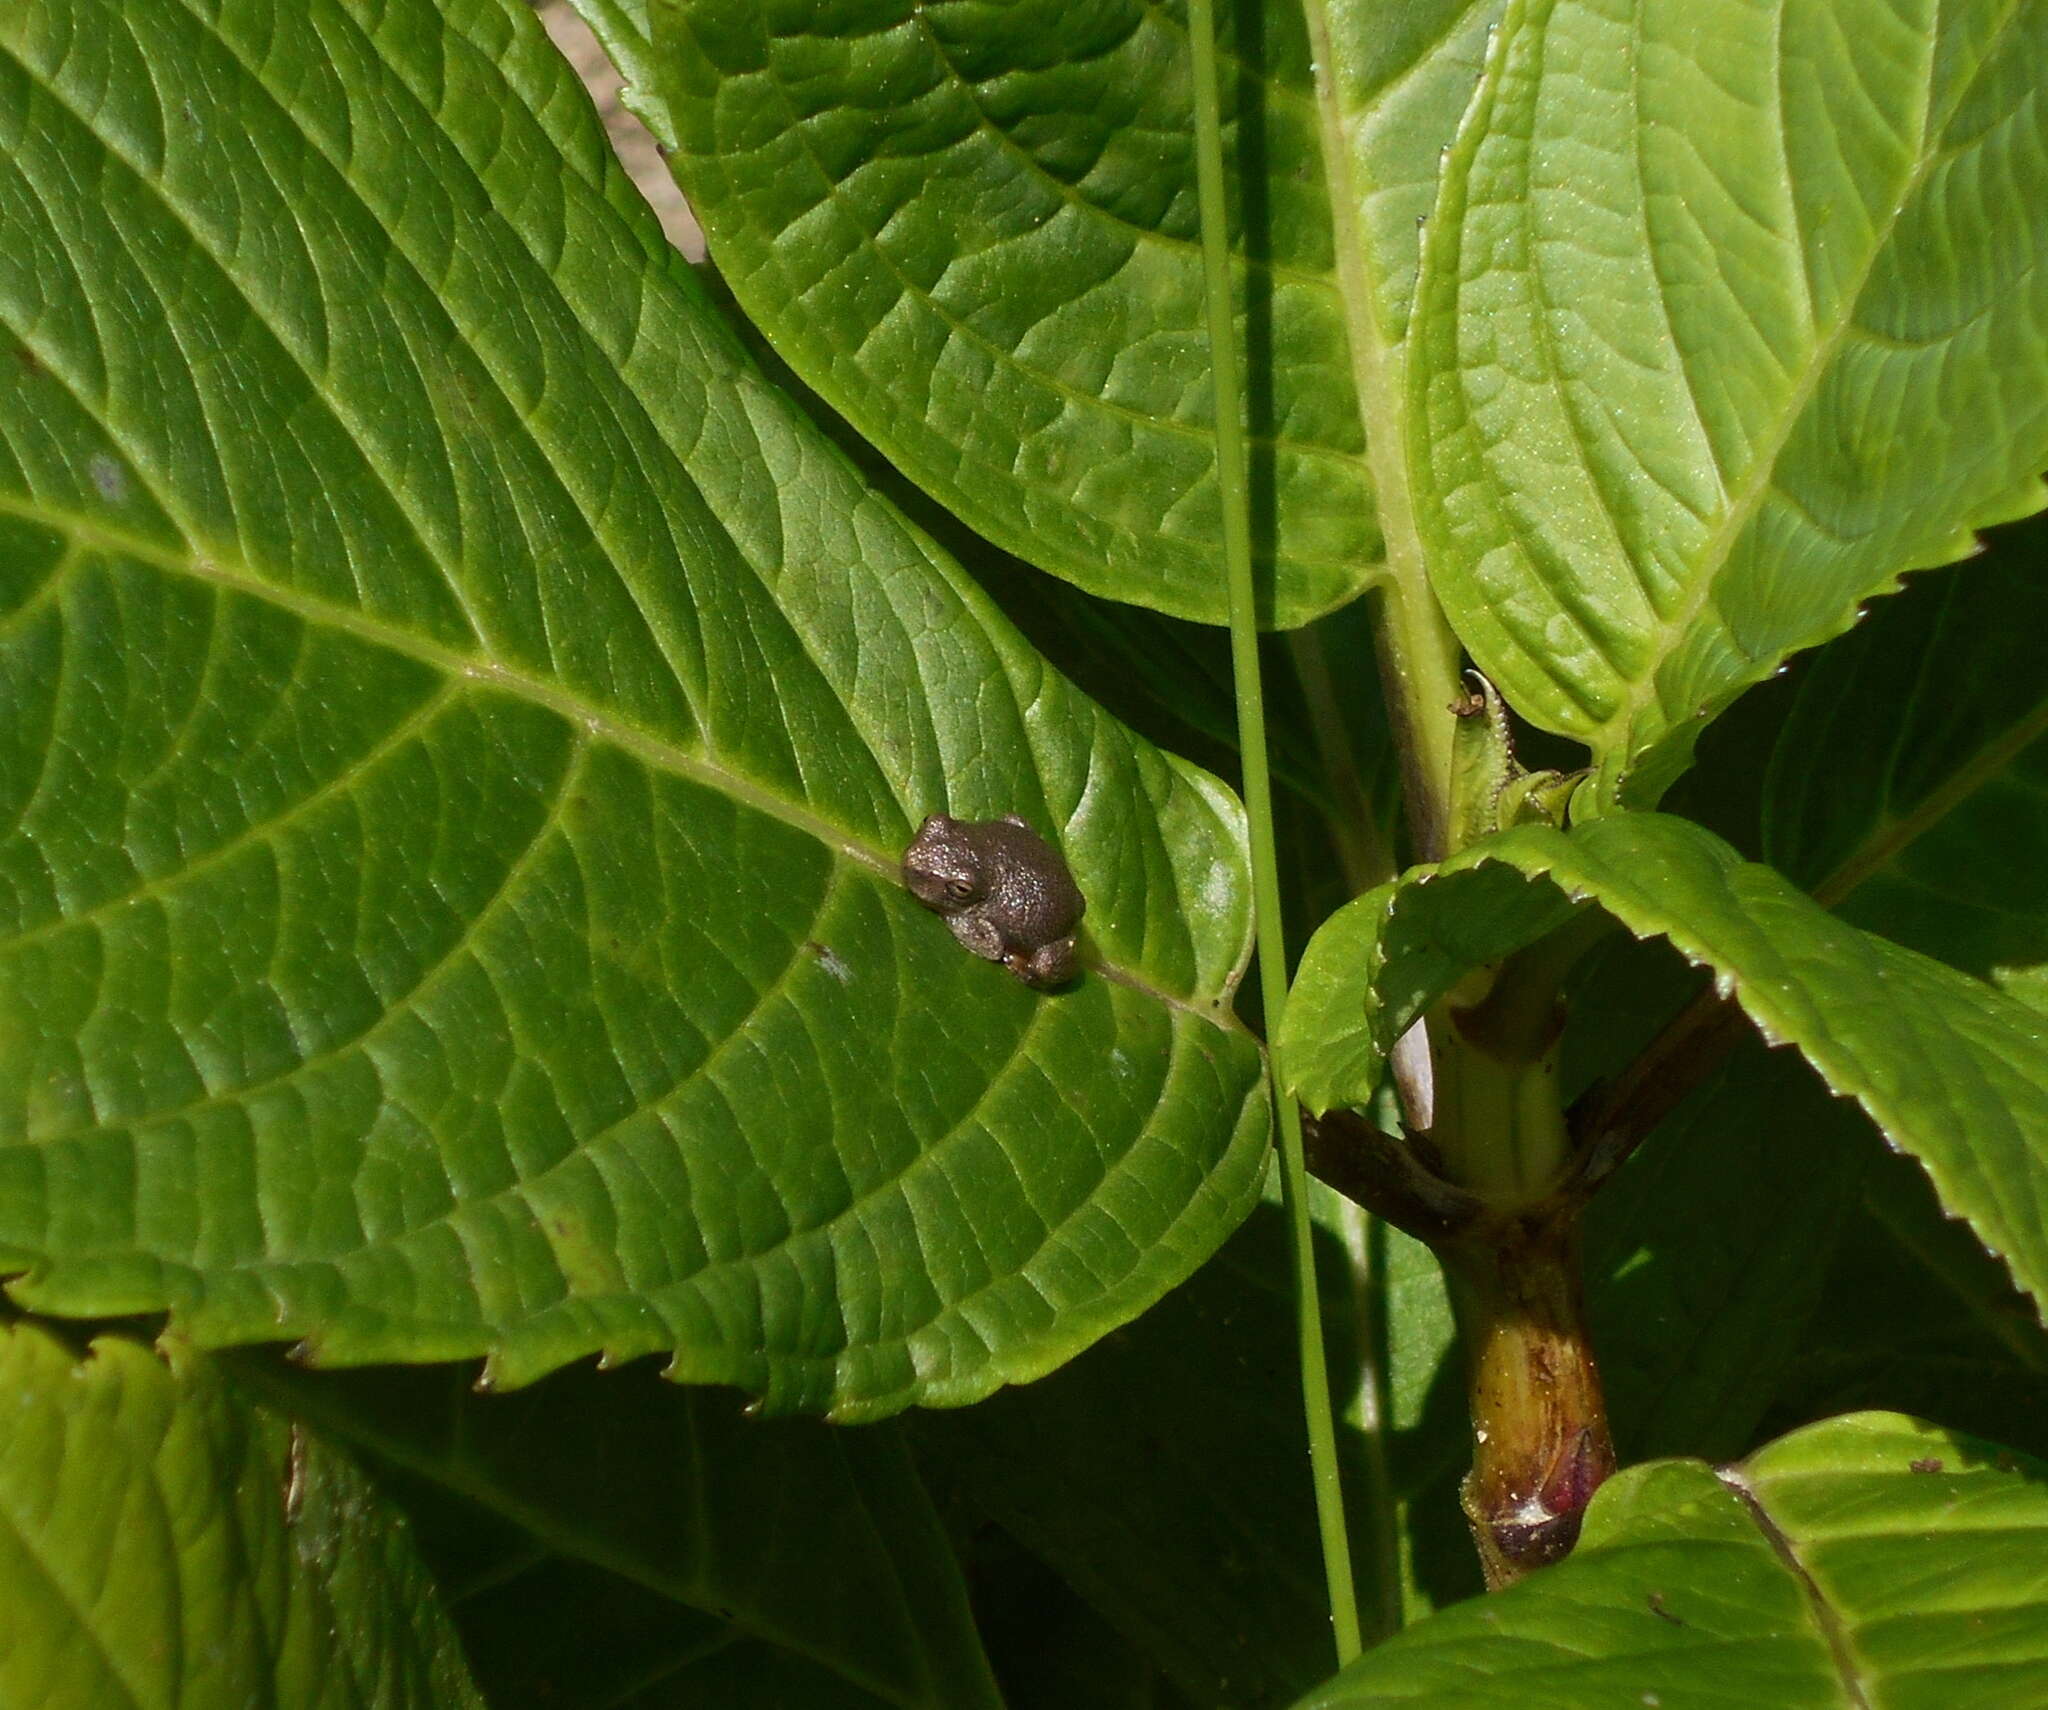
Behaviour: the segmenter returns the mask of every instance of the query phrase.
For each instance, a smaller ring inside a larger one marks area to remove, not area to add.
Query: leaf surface
[[[733,303],[736,330],[765,375],[793,398],[881,493],[954,557],[1048,660],[1121,721],[1153,742],[1234,782],[1240,761],[1228,632],[1093,595],[1036,568],[977,534],[901,473],[806,385]],[[1398,812],[1397,760],[1373,658],[1374,636],[1368,602],[1358,601],[1298,630],[1262,640],[1269,751],[1276,785],[1299,800],[1276,811],[1307,811],[1321,821],[1310,834],[1371,843],[1388,839]],[[700,269],[721,304],[730,300],[719,274]],[[1321,918],[1354,888],[1303,918]],[[1298,857],[1298,846],[1283,836],[1285,853]]]
[[[329,1363],[489,1356],[492,1379],[516,1384],[588,1353],[673,1355],[673,1373],[851,1417],[974,1398],[1051,1368],[1189,1273],[1257,1194],[1266,1119],[1256,1050],[1226,1014],[1249,934],[1240,808],[1214,780],[1139,741],[1077,693],[757,375],[637,201],[553,48],[515,0],[168,7],[34,2],[0,13],[0,928],[0,1252],[22,1303],[58,1315],[163,1310],[205,1345],[294,1338]],[[1089,971],[1072,991],[1042,999],[963,951],[895,882],[896,857],[923,813],[1023,814],[1060,843],[1089,900]]]
[[[971,1616],[962,1572],[898,1423],[847,1431],[817,1421],[748,1419],[731,1391],[665,1385],[647,1363],[619,1373],[565,1370],[511,1395],[478,1395],[463,1368],[307,1374],[262,1354],[233,1356],[236,1379],[361,1449],[380,1470],[396,1469],[409,1505],[423,1515],[422,1544],[445,1583],[467,1587],[455,1611],[492,1701],[512,1690],[541,1702],[618,1703],[628,1682],[658,1676],[680,1700],[694,1683],[708,1702],[764,1702],[713,1694],[749,1679],[768,1702],[807,1679],[807,1693],[914,1710],[993,1710],[999,1703]]]
[[[1285,1228],[1271,1184],[1267,1199],[1208,1266],[1151,1312],[1051,1378],[961,1413],[920,1417],[913,1427],[920,1459],[1059,1574],[1151,1657],[1196,1703],[1265,1706],[1289,1702],[1333,1665],[1326,1585],[1320,1576],[1299,1379],[1293,1365]],[[1320,1187],[1313,1196],[1326,1322],[1339,1337],[1355,1311],[1354,1289],[1368,1258],[1360,1214]],[[1351,1491],[1360,1596],[1368,1618],[1400,1597],[1363,1521],[1376,1501],[1392,1513],[1402,1491]],[[1404,1248],[1391,1268],[1378,1247],[1380,1285],[1428,1296],[1436,1270],[1426,1251]],[[1427,1381],[1416,1314],[1398,1320],[1399,1365],[1418,1394]],[[1351,1395],[1342,1393],[1346,1468],[1366,1469],[1368,1450]],[[1357,1377],[1366,1351],[1340,1345],[1331,1368]]]
[[[2031,1302],[2014,1289],[2002,1266],[1983,1251],[1967,1228],[1946,1218],[1921,1174],[1902,1159],[1888,1159],[1871,1172],[1849,1213],[1819,1307],[1805,1332],[1803,1356],[1786,1371],[1771,1416],[1780,1429],[1844,1410],[1878,1406],[1938,1410],[1950,1425],[2038,1456],[2048,1449],[2048,1337]]]
[[[0,1328],[0,1393],[6,1396],[9,1426],[0,1442],[0,1586],[7,1610],[7,1642],[0,1650],[0,1698],[13,1705],[121,1705],[138,1709],[284,1703],[319,1710],[482,1710],[454,1635],[400,1517],[341,1453],[237,1399],[202,1360],[184,1356],[171,1367],[135,1342],[104,1336],[79,1355],[42,1330],[16,1322]]]
[[[1574,1556],[1505,1591],[1419,1622],[1301,1701],[1301,1710],[1404,1703],[1436,1710],[1489,1710],[1507,1701],[1536,1710],[1598,1710],[1645,1703],[1666,1710],[1707,1710],[1739,1700],[1785,1710],[1933,1710],[1953,1706],[2000,1710],[2048,1695],[2048,1467],[1899,1415],[1871,1413],[1828,1422],[1785,1437],[1731,1468],[1673,1460],[1626,1469],[1596,1495]]]
[[[1664,937],[1690,961],[1706,966],[1772,1043],[1796,1047],[1836,1094],[1857,1099],[1894,1145],[1920,1160],[1950,1212],[1965,1217],[2036,1301],[2048,1301],[2048,1046],[2040,1016],[1978,981],[1834,918],[1772,869],[1746,862],[1706,831],[1665,814],[1621,814],[1573,829],[1516,828],[1359,900],[1326,922],[1303,957],[1301,1003],[1289,1002],[1283,1046],[1299,1094],[1312,1104],[1366,1104],[1392,1042],[1461,977],[1551,932],[1587,904],[1598,904],[1638,937]]]
[[[998,544],[1093,591],[1212,623],[1226,618],[1192,157],[1191,74],[1182,5],[1126,0],[1091,6],[857,0],[823,15],[803,0],[660,0],[654,34],[680,147],[674,162],[720,267],[747,311],[807,381],[915,480]],[[1467,70],[1491,4],[1432,0],[1390,30],[1348,4],[1314,10],[1265,1],[1226,12],[1224,99],[1235,185],[1245,335],[1254,382],[1250,427],[1272,574],[1271,622],[1291,627],[1356,595],[1375,573],[1381,551],[1354,363],[1381,296],[1404,312],[1415,256],[1413,221],[1469,87]],[[1314,89],[1310,30],[1327,30],[1344,88],[1326,107]],[[1325,153],[1334,146],[1358,181],[1325,179]]]
[[[1915,584],[1821,654],[1801,676],[1765,768],[1760,810],[1763,855],[1849,920],[1988,979],[2041,1008],[2048,951],[2048,651],[2038,646],[2048,619],[2048,519],[2034,519],[2005,530],[1982,561]]]
[[[605,50],[623,79],[622,102],[637,116],[664,149],[672,149],[676,142],[675,127],[659,90],[652,42],[648,0],[569,0]]]
[[[1411,347],[1409,448],[1420,528],[1441,602],[1476,661],[1523,715],[1593,747],[1601,800],[1651,806],[1682,769],[1703,725],[1790,652],[1826,640],[1904,571],[1967,554],[1973,530],[2040,509],[2048,431],[2048,113],[2037,98],[2048,11],[2038,0],[1636,4],[1629,0],[1531,0],[1513,11],[1449,162],[1429,232]]]

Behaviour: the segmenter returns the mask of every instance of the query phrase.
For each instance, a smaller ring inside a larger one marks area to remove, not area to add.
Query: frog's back
[[[986,829],[999,851],[993,902],[1005,919],[1051,936],[1065,935],[1080,921],[1086,902],[1057,850],[1028,825],[1006,819],[990,822]]]

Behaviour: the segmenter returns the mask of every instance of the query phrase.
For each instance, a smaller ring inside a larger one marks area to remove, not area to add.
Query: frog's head
[[[969,826],[946,814],[928,816],[904,853],[902,867],[904,882],[912,894],[924,905],[942,913],[958,912],[982,899],[988,891],[987,864]]]

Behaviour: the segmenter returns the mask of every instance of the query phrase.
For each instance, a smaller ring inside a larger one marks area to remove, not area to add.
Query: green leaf
[[[2048,517],[2007,529],[1984,559],[1937,579],[1920,580],[1822,653],[1800,674],[1764,771],[1760,813],[1763,855],[1846,918],[1997,983],[2023,998],[2042,989],[2040,969],[2048,960],[2048,656],[2037,643],[2048,622]]]
[[[1788,654],[1835,634],[1904,571],[1966,555],[1973,530],[2041,508],[2048,453],[2048,274],[2048,113],[2035,97],[2048,11],[2036,0],[1795,1],[1763,10],[1730,0],[1668,8],[1606,0],[1532,0],[1514,10],[1449,162],[1428,238],[1412,343],[1410,440],[1419,524],[1443,606],[1479,665],[1528,719],[1593,746],[1602,800],[1649,806],[1684,767],[1701,727]]]
[[[1505,1591],[1418,1623],[1301,1702],[1301,1710],[1337,1710],[1396,1703],[1446,1710],[1490,1710],[1505,1703],[1555,1710],[1643,1705],[1704,1710],[1740,1701],[1788,1710],[1978,1706],[1991,1710],[2040,1701],[2048,1691],[2048,1467],[1896,1414],[1863,1414],[1814,1427],[1778,1441],[1734,1468],[1667,1460],[1625,1470],[1595,1496],[1575,1555]]]
[[[658,1674],[679,1698],[696,1681],[707,1703],[775,1702],[769,1683],[812,1680],[807,1692],[914,1710],[992,1710],[999,1702],[970,1612],[962,1574],[899,1424],[847,1431],[816,1421],[747,1419],[731,1392],[670,1386],[645,1364],[625,1372],[563,1371],[510,1396],[477,1395],[464,1368],[306,1375],[267,1357],[234,1356],[237,1380],[359,1447],[379,1468],[396,1468],[442,1581],[468,1588],[454,1609],[494,1704],[515,1684],[551,1703],[614,1704],[626,1683]],[[706,1678],[755,1680],[756,1698],[714,1696]]]
[[[920,1417],[913,1425],[920,1458],[1077,1589],[1199,1703],[1256,1706],[1289,1701],[1333,1666],[1328,1590],[1321,1575],[1299,1377],[1295,1370],[1287,1234],[1273,1184],[1266,1200],[1205,1269],[1152,1311],[1052,1377],[963,1412]],[[1313,1195],[1326,1322],[1336,1336],[1352,1318],[1352,1282],[1367,1255],[1358,1213],[1321,1188]],[[1350,1489],[1361,1603],[1369,1610],[1399,1605],[1399,1592],[1362,1523],[1375,1500],[1391,1509],[1396,1492]],[[1365,1467],[1367,1445],[1353,1416],[1341,1441],[1346,1469]],[[1333,1348],[1332,1370],[1357,1374],[1363,1350]],[[1401,1276],[1434,1278],[1434,1263],[1423,1253]]]
[[[1921,1160],[1948,1210],[1967,1219],[2037,1301],[2048,1301],[2048,1046],[2039,1017],[1978,981],[1834,918],[1770,868],[1746,863],[1710,833],[1665,814],[1621,814],[1565,832],[1531,826],[1504,833],[1352,904],[1323,925],[1302,960],[1301,1001],[1288,1004],[1282,1051],[1304,1100],[1364,1105],[1395,1039],[1462,976],[1542,937],[1593,902],[1639,937],[1664,937],[1691,962],[1706,966],[1772,1043],[1796,1047],[1837,1095],[1856,1098],[1894,1145]]]
[[[664,148],[672,150],[676,143],[675,127],[658,87],[647,0],[569,0],[604,49],[623,79],[622,101]]]
[[[1090,595],[988,542],[908,480],[816,395],[731,303],[740,335],[765,374],[800,404],[876,487],[966,569],[1035,647],[1081,689],[1146,738],[1233,781],[1240,761],[1228,632]],[[1270,757],[1277,786],[1297,799],[1282,806],[1310,816],[1313,838],[1337,841],[1346,868],[1391,862],[1358,845],[1388,846],[1398,809],[1398,760],[1373,659],[1375,642],[1368,602],[1356,601],[1305,627],[1262,640]],[[697,270],[722,305],[731,302],[720,275],[708,263]],[[1355,884],[1299,918],[1320,918],[1359,889]]]
[[[1463,975],[1551,932],[1577,914],[1581,900],[1569,892],[1529,881],[1514,867],[1455,859],[1440,866],[1418,868],[1358,899],[1325,921],[1306,949],[1290,995],[1280,1043],[1295,1096],[1316,1114],[1335,1108],[1367,1109],[1384,1078],[1386,1059],[1402,1032]],[[1455,911],[1431,910],[1426,931],[1395,933],[1419,892],[1410,889],[1452,873],[1465,874]],[[1488,852],[1521,847],[1520,832],[1474,846]]]
[[[236,1400],[203,1359],[174,1356],[171,1366],[132,1341],[104,1336],[78,1355],[38,1328],[0,1325],[0,1386],[9,1419],[0,1447],[0,1592],[7,1611],[7,1642],[0,1650],[0,1701],[18,1705],[172,1707],[279,1703],[316,1710],[430,1710],[482,1704],[401,1520],[345,1457],[283,1421]]]
[[[1850,1213],[1818,1310],[1805,1331],[1802,1357],[1786,1371],[1771,1417],[1779,1429],[1844,1410],[1878,1406],[1939,1410],[1951,1425],[2037,1455],[2048,1452],[2048,1338],[2032,1305],[1963,1227],[1945,1218],[1921,1174],[1902,1159],[1888,1159],[1871,1172]]]
[[[654,30],[678,135],[677,172],[736,296],[808,382],[917,481],[996,543],[1093,591],[1212,623],[1225,619],[1213,434],[1195,214],[1190,60],[1181,6],[1122,0],[1082,8],[1051,0],[999,7],[865,0],[820,11],[802,0],[662,0]],[[1226,141],[1235,163],[1255,468],[1273,566],[1271,622],[1291,627],[1352,597],[1373,577],[1380,553],[1354,360],[1382,299],[1404,317],[1415,252],[1413,225],[1462,102],[1489,4],[1433,0],[1390,31],[1348,5],[1317,6],[1309,27],[1330,32],[1343,101],[1319,105],[1301,8],[1263,0],[1226,18]],[[1333,142],[1345,151],[1345,182],[1325,182],[1324,154]]]
[[[672,1373],[850,1417],[974,1398],[1050,1369],[1189,1274],[1256,1196],[1267,1123],[1257,1050],[1226,1014],[1249,937],[1241,810],[1216,781],[1137,740],[1047,669],[966,578],[879,499],[747,361],[636,198],[528,7],[513,0],[337,0],[214,8],[38,0],[0,11],[0,859],[0,1257],[34,1310],[81,1315],[165,1309],[203,1345],[297,1338],[328,1363],[489,1356],[492,1381],[517,1384],[586,1354],[672,1354]],[[1088,896],[1092,959],[1077,988],[1047,1000],[965,953],[896,883],[897,854],[924,812],[1026,815],[1060,844]]]
[[[1622,1461],[1678,1454],[1724,1459],[1753,1446],[1759,1424],[1817,1350],[1810,1323],[1861,1182],[1883,1150],[1857,1107],[1833,1098],[1797,1058],[1750,1041],[1735,1052],[1722,1072],[1672,1115],[1586,1207],[1587,1314]]]

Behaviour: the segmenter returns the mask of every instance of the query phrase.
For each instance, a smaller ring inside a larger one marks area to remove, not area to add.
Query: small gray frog
[[[1020,981],[1039,990],[1063,985],[1077,974],[1076,933],[1086,903],[1060,853],[1016,814],[988,821],[963,821],[944,814],[928,816],[906,850],[902,862],[905,885],[917,900],[943,917],[958,942],[979,957],[1003,963]]]

